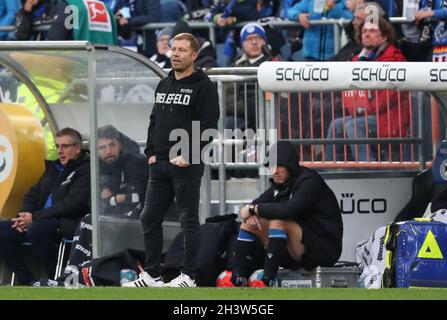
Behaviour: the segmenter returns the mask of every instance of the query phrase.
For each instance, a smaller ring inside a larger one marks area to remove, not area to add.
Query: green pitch
[[[259,289],[237,288],[231,289],[209,288],[179,289],[165,288],[137,288],[101,287],[76,289],[54,288],[4,287],[0,287],[0,299],[28,299],[93,300],[136,300],[147,299],[156,300],[160,299],[179,300],[223,300],[227,299],[242,300],[286,300],[290,299],[299,300],[411,300],[447,300],[447,289],[424,289],[420,288],[404,289],[388,289],[372,290],[356,288],[292,289],[279,288]]]

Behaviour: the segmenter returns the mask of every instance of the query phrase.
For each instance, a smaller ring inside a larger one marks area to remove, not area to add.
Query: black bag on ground
[[[138,274],[139,274],[144,265],[145,255],[143,251],[131,249],[127,249],[115,254],[94,259],[85,265],[81,270],[80,283],[90,286],[120,286],[120,271],[123,269],[132,269]]]
[[[229,214],[227,215],[219,216],[208,218],[205,223],[200,226],[201,239],[202,239],[197,258],[197,263],[198,273],[196,280],[198,286],[215,286],[216,279],[219,274],[230,266],[230,260],[239,229],[240,224],[236,222],[237,214]],[[165,267],[163,277],[165,282],[169,281],[179,275],[184,262],[184,239],[182,231],[176,237],[169,248],[166,253],[164,264]]]

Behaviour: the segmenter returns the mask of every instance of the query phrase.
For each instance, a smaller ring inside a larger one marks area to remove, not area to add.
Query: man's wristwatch
[[[255,205],[252,204],[248,205],[249,213],[249,214],[253,216],[254,215],[256,215],[255,209]]]

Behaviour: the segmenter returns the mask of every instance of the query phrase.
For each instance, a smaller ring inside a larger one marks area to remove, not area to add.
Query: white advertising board
[[[369,238],[376,229],[391,222],[410,199],[412,178],[406,176],[405,178],[349,179],[326,179],[327,183],[334,192],[338,200],[343,213],[344,234],[343,239],[343,251],[340,260],[355,261],[355,244],[360,241]]]
[[[431,91],[447,91],[447,67],[443,64],[432,62],[365,62],[263,62],[258,69],[258,79],[261,89],[265,91],[282,92],[334,91],[356,89],[385,89]]]

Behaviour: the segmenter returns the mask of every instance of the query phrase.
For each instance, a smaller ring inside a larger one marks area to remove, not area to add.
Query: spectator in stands
[[[409,123],[409,117],[408,94],[398,92],[391,90],[352,90],[353,96],[344,96],[343,106],[347,111],[349,115],[334,120],[329,127],[327,138],[339,138],[346,137],[351,139],[373,137],[383,138],[404,137]],[[395,47],[395,32],[391,23],[383,18],[379,18],[378,23],[366,22],[362,24],[357,38],[362,44],[363,49],[359,54],[353,57],[352,61],[406,61],[401,51]],[[354,159],[362,161],[377,161],[377,156],[366,143],[361,145],[351,145],[351,152]],[[333,145],[326,145],[325,150],[326,161],[333,159]],[[343,145],[335,145],[335,152],[336,156],[343,154]]]
[[[377,12],[379,17],[385,17],[385,12],[376,2],[363,2],[363,0],[346,0],[346,6],[354,15],[354,19],[345,28],[348,39],[348,43],[340,49],[340,51],[328,60],[335,61],[348,61],[352,59],[354,55],[360,53],[363,47],[360,42],[357,41],[356,36],[359,28],[363,23],[368,15],[373,14]],[[313,110],[314,128],[313,127],[314,138],[323,138],[327,131],[332,120],[343,116],[342,99],[340,95],[334,95],[329,92],[325,92],[320,95],[318,94],[312,96],[312,108],[307,107],[310,101],[307,97],[302,99],[303,110]],[[320,111],[321,105],[323,106],[323,112]],[[316,149],[318,154],[321,149]],[[320,98],[323,97],[323,104]]]
[[[210,68],[217,67],[217,58],[216,51],[212,43],[207,39],[200,36],[196,36],[199,43],[199,52],[194,64],[196,67],[203,68]],[[177,34],[184,33],[189,33],[193,34],[192,29],[186,21],[180,20],[174,27],[171,38],[174,38]]]
[[[108,8],[114,13],[116,13],[117,12],[120,5],[121,0],[100,0],[104,3],[105,3]]]
[[[225,0],[221,1],[218,1],[211,11],[211,17],[213,22],[217,25],[221,27],[231,26],[237,23],[247,21],[255,21],[261,18],[275,15],[279,7],[279,1],[273,0]]]
[[[281,3],[281,8],[279,16],[284,19],[288,19],[288,15],[287,14],[288,10],[292,8],[297,2],[300,2],[297,0],[283,0]]]
[[[180,19],[181,15],[181,11],[180,2],[182,0],[160,0],[160,4],[161,14],[160,22],[176,22]]]
[[[359,31],[358,32],[359,27],[363,24],[367,16],[377,11],[379,17],[385,17],[386,13],[385,12],[380,5],[375,2],[363,2],[363,0],[347,0],[346,3],[347,8],[354,14],[354,17],[350,24],[345,27],[345,31],[349,40],[347,44],[341,48],[339,52],[329,60],[334,61],[346,61],[350,60],[353,56],[359,53],[362,49],[362,45],[356,39],[356,35]]]
[[[81,0],[63,0],[58,3],[55,9],[54,21],[52,23],[48,32],[48,40],[86,40],[93,43],[113,45],[117,43],[117,36],[116,23],[112,12],[103,2],[96,0],[90,0],[89,3],[90,8],[87,8],[86,3]],[[75,12],[79,15],[79,19],[72,19]],[[77,28],[74,24],[77,20],[80,24]],[[89,21],[96,22],[90,25]],[[73,24],[67,25],[67,21]],[[76,7],[75,11],[70,8]]]
[[[16,14],[19,9],[19,0],[2,0],[4,1],[0,1],[0,26],[10,26],[14,24]],[[0,40],[7,40],[10,34],[9,32],[0,32]]]
[[[262,26],[256,23],[249,23],[244,26],[240,33],[240,44],[242,49],[233,62],[232,67],[258,67],[262,62],[272,60],[272,56],[267,41],[266,32]],[[249,85],[239,84],[237,88],[236,115],[235,113],[234,98],[234,87],[228,87],[227,92],[227,107],[226,128],[231,129],[239,128],[240,129],[255,128],[256,124],[256,107],[257,103],[256,98],[257,96],[254,85]],[[245,100],[247,104],[247,113],[245,116]],[[246,117],[247,123],[244,122]],[[245,88],[247,92],[245,96]]]
[[[14,27],[15,36],[17,40],[46,40],[46,32],[33,32],[33,24],[38,23],[42,23],[49,22],[52,18],[54,8],[52,0],[24,0],[22,7],[17,13]]]
[[[430,28],[431,26],[432,38],[432,61],[437,62],[443,62],[447,61],[447,45],[446,47],[447,30],[445,27],[445,20],[447,16],[447,4],[441,1],[430,1],[420,0],[420,10],[416,12],[415,19],[421,29],[422,29],[420,41],[428,41],[430,34]]]
[[[150,60],[157,64],[161,68],[171,68],[170,58],[169,54],[170,50],[169,42],[173,31],[171,28],[164,28],[157,33],[157,40],[156,45],[157,53],[151,56]]]
[[[359,31],[359,27],[363,24],[368,15],[377,12],[379,17],[385,17],[386,15],[385,11],[375,2],[363,2],[363,0],[346,0],[346,6],[354,15],[354,19],[345,28],[346,33],[349,41],[341,48],[342,49],[329,60],[334,61],[349,61],[356,55],[360,53],[363,47],[360,42],[357,42],[356,35]],[[331,93],[327,92],[323,93],[324,101],[323,105],[324,111],[322,115],[319,110],[321,101],[318,96],[313,98],[314,119],[317,119],[314,127],[314,131],[317,135],[321,132],[326,133],[332,120],[335,118],[342,117],[343,113],[342,104],[342,98],[338,95],[333,96]],[[306,104],[309,99],[302,99],[304,100],[303,104]],[[334,106],[332,111],[332,105]]]
[[[395,9],[398,5],[398,2],[402,0],[396,0],[392,1],[386,0],[377,0],[376,2],[385,12],[387,17],[394,17],[396,16],[395,11],[396,13]]]
[[[181,8],[181,12],[182,20],[189,21],[205,21],[210,19],[211,11],[211,6],[214,6],[214,1],[206,0],[180,0],[179,3]]]
[[[333,19],[343,18],[351,20],[353,17],[352,13],[345,7],[343,2],[339,0],[326,0],[325,5],[321,13],[316,13],[314,10],[314,4],[315,0],[302,0],[294,5],[287,13],[289,19],[293,21],[298,21],[305,29],[303,40],[303,57],[309,61],[322,61],[330,59],[334,54],[334,29],[332,25],[311,25],[309,21],[314,20],[320,20],[324,18]]]
[[[38,255],[44,264],[46,272],[49,278],[53,278],[55,270],[57,257],[55,245],[64,237],[71,239],[80,220],[89,211],[90,195],[90,169],[88,152],[81,150],[82,138],[79,132],[70,128],[64,128],[56,134],[56,141],[58,160],[46,162],[45,172],[38,182],[32,187],[25,196],[22,208],[15,219],[0,222],[0,257],[16,274],[21,285],[31,284],[35,279],[33,274],[22,260],[20,254],[23,242],[31,242],[31,247]]]
[[[432,37],[430,27],[430,21],[424,19],[423,21],[416,21],[413,23],[404,23],[396,27],[396,31],[398,32],[399,42],[399,47],[408,61],[429,61],[431,57]],[[395,9],[394,16],[399,17],[405,17],[413,20],[418,9],[425,11],[429,9],[429,1],[418,1],[418,7],[413,7],[413,1],[395,0]]]
[[[273,286],[280,266],[292,269],[304,268],[309,269],[319,266],[332,266],[341,255],[342,247],[343,225],[340,208],[333,192],[317,172],[299,165],[298,155],[294,146],[290,142],[282,141],[271,147],[269,155],[269,168],[272,175],[270,188],[240,211],[242,222],[235,248],[232,274],[231,278],[224,279],[223,286],[231,287],[247,285],[247,279],[251,272],[260,267],[253,264],[253,256],[256,246],[256,239],[260,240],[266,249],[266,255],[263,267],[264,271],[262,279],[253,282],[252,287],[264,287]]]
[[[260,19],[259,13],[257,9],[257,0],[244,0],[240,1],[234,0],[227,0],[225,1],[218,1],[216,5],[213,9],[211,13],[212,20],[217,26],[222,27],[231,26],[239,22],[250,21],[254,21]]]
[[[282,0],[262,0],[258,1],[257,9],[259,13],[260,18],[273,17],[278,17],[280,13],[281,1]]]
[[[257,0],[220,0],[212,9],[210,15],[211,19],[217,26],[223,29],[217,29],[217,34],[218,42],[224,42],[223,57],[223,62],[221,66],[228,67],[236,54],[236,47],[238,30],[230,29],[226,28],[236,24],[236,23],[248,21],[257,21],[260,17],[257,6]]]
[[[118,31],[120,38],[120,45],[128,47],[137,47],[138,52],[148,57],[155,53],[155,46],[156,40],[154,31],[150,30],[140,31],[135,29],[150,23],[159,22],[161,17],[160,0],[121,0],[120,4],[116,13],[118,27]],[[143,43],[143,39],[145,39],[146,43]]]

